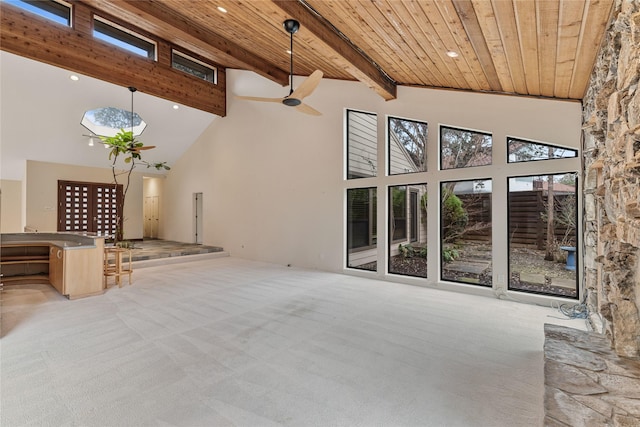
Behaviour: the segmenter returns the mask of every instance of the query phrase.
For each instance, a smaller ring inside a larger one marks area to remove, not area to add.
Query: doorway
[[[123,188],[121,184],[93,183],[58,180],[58,222],[57,231],[86,232],[92,232],[101,235],[115,236],[118,231],[118,238],[121,239],[121,230],[117,230],[117,218],[122,215],[121,210]]]
[[[158,238],[159,210],[159,196],[146,196],[144,199],[144,223],[143,238],[147,238],[154,239]]]
[[[195,213],[194,230],[195,238],[194,242],[197,244],[202,244],[203,242],[203,192],[194,193],[194,215]]]

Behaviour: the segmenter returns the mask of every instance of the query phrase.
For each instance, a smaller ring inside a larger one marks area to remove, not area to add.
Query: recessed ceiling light
[[[217,9],[218,10],[223,13],[227,13],[227,11],[224,7],[220,6],[218,6]]]
[[[174,104],[172,108],[175,110],[178,110],[179,109],[179,105],[175,104]]]
[[[291,50],[287,49],[286,52],[286,53],[290,55],[292,53]]]
[[[76,75],[70,75],[69,79],[70,78],[73,81],[78,81],[79,79],[80,78]]]
[[[449,57],[454,58],[458,57],[460,55],[457,52],[453,51],[448,51],[447,54]]]

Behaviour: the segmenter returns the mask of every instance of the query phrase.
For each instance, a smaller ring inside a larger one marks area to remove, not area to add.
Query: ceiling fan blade
[[[280,103],[282,102],[282,98],[268,98],[262,97],[242,96],[235,96],[235,98],[240,99],[253,101],[268,102],[275,102]]]
[[[306,104],[302,103],[294,107],[299,111],[308,114],[317,116],[321,116],[323,114]]]
[[[301,100],[312,93],[315,89],[319,83],[323,76],[323,72],[319,70],[316,70],[296,89],[293,92],[289,97],[296,98]]]
[[[143,147],[130,148],[130,151],[136,151],[147,150],[156,148],[156,146],[141,146]]]

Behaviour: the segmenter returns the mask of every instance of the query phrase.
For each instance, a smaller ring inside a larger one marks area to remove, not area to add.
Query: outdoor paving
[[[534,284],[545,284],[545,276],[542,274],[524,273],[520,273],[520,277],[521,281]],[[571,289],[575,289],[576,285],[575,279],[570,279],[554,277],[551,277],[551,285]]]

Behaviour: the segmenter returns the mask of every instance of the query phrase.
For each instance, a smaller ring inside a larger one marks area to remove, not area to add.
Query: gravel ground
[[[560,262],[544,260],[544,251],[526,248],[512,248],[510,251],[511,271],[518,272],[522,275],[538,275],[561,279],[576,280],[576,273],[566,269],[564,261]],[[389,269],[390,273],[420,277],[427,277],[427,262],[425,258],[416,257],[408,258],[398,255],[391,258]],[[521,283],[512,285],[511,287],[526,291],[573,297],[577,295],[575,289],[539,283],[528,283],[522,280]],[[470,244],[463,250],[460,260],[464,260],[465,253],[473,253],[475,257],[482,253],[482,249],[489,252],[491,248],[481,245]],[[377,263],[370,263],[359,268],[375,270]],[[490,270],[486,273],[490,274]]]

